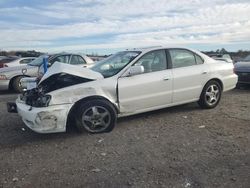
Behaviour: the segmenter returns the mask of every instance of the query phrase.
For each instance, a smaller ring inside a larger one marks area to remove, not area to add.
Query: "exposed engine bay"
[[[51,97],[48,93],[56,90],[70,86],[79,84],[91,81],[94,81],[91,79],[83,78],[81,77],[65,73],[60,73],[52,75],[51,76],[41,82],[37,87],[30,90],[28,90],[24,91],[20,97],[20,99],[26,103],[28,105],[35,107],[45,107],[49,106],[49,103],[51,99]]]

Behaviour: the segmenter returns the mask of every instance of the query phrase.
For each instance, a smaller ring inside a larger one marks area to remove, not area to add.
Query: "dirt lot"
[[[67,133],[60,134],[40,135],[27,129],[16,114],[7,114],[5,107],[5,102],[15,99],[15,94],[1,93],[0,97],[0,187],[115,187],[194,187],[250,187],[250,89],[236,90],[225,93],[220,104],[216,109],[208,110],[201,110],[195,103],[143,114],[121,119],[112,133],[96,135],[78,134],[73,128]]]

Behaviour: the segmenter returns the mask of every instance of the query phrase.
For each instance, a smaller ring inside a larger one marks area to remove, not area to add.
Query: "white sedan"
[[[80,131],[84,130],[91,133],[109,132],[115,127],[117,117],[126,116],[192,102],[198,102],[201,108],[211,109],[217,106],[221,98],[222,92],[233,89],[236,85],[238,77],[233,71],[233,64],[218,62],[198,51],[184,48],[178,48],[159,47],[155,48],[139,49],[119,52],[96,64],[90,69],[80,69],[77,67],[65,64],[55,63],[43,77],[40,82],[37,88],[30,90],[19,96],[15,103],[9,103],[8,111],[13,112],[17,111],[27,126],[36,132],[41,133],[49,133],[62,132],[66,131],[66,126],[69,119],[75,121],[75,124]]]
[[[18,58],[14,60],[4,64],[4,67],[13,67],[23,65],[25,65],[29,63],[35,59],[37,58],[35,57],[25,57],[21,58]]]

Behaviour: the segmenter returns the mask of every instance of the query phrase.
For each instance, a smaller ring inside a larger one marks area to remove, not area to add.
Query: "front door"
[[[122,77],[118,79],[118,92],[120,109],[121,113],[136,113],[145,111],[166,105],[172,103],[172,73],[171,69],[167,69],[167,61],[166,54],[165,50],[156,50],[148,53],[142,56],[134,65],[140,65],[144,67],[144,73],[138,75],[134,75],[129,77]]]

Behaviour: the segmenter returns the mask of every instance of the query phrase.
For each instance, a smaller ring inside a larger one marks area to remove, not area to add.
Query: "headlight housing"
[[[32,106],[33,107],[45,107],[49,106],[50,101],[51,99],[51,95],[45,94],[42,92],[40,92],[38,88],[36,88],[34,89],[25,91],[21,97],[19,98],[22,100],[28,105]]]
[[[45,107],[49,106],[49,103],[51,99],[51,96],[50,95],[46,95],[44,96],[39,96],[35,101],[31,101],[33,102],[32,106],[37,107]]]

